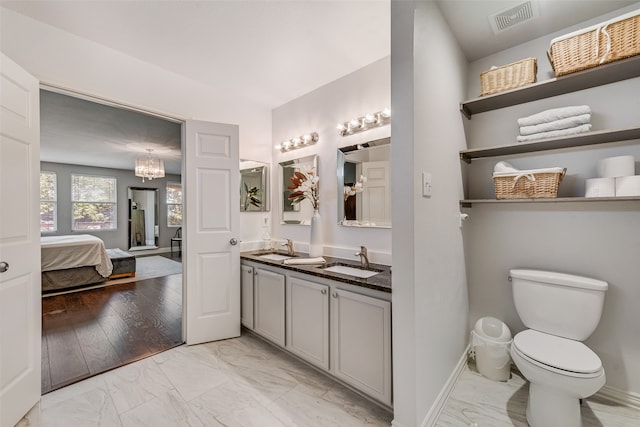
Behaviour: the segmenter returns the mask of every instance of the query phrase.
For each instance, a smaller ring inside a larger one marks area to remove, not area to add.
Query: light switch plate
[[[432,178],[431,174],[427,172],[423,172],[422,175],[422,193],[423,197],[431,197],[432,193]]]

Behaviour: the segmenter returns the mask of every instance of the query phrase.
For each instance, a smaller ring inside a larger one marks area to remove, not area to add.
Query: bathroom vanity
[[[241,264],[242,325],[272,343],[293,354],[388,407],[392,407],[391,358],[391,269],[387,266],[371,263],[368,270],[361,269],[359,262],[329,257],[324,257],[327,263],[323,265],[285,265],[282,259],[286,254],[273,251],[251,251],[241,253]],[[324,269],[330,266],[341,272],[333,272]],[[354,275],[373,275],[369,277],[358,277]]]

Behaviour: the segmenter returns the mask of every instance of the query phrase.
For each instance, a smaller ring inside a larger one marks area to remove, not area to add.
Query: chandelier
[[[147,153],[147,157],[140,157],[136,159],[135,164],[135,175],[142,178],[142,183],[145,179],[151,180],[155,178],[161,178],[165,177],[164,161],[156,157],[152,157],[152,149],[146,149]]]

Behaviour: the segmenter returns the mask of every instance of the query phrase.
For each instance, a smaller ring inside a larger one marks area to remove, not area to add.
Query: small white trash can
[[[510,350],[510,346],[512,342],[512,337],[509,328],[501,320],[491,317],[485,317],[478,320],[475,325],[474,329],[471,333],[471,349],[475,355],[476,365],[479,372],[484,376],[492,380],[499,381],[508,381],[510,374],[510,367],[511,363]]]

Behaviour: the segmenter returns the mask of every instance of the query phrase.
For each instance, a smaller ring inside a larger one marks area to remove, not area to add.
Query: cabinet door
[[[290,277],[287,281],[287,348],[302,358],[324,369],[329,369],[329,287],[309,281]]]
[[[254,331],[277,344],[283,347],[285,346],[285,276],[280,274],[257,268],[254,271]]]
[[[386,404],[391,405],[391,302],[385,301],[343,290],[332,290],[331,297],[331,370],[334,375],[369,395]]]
[[[254,270],[252,266],[241,265],[241,324],[247,328],[254,330],[254,289],[253,276]]]

